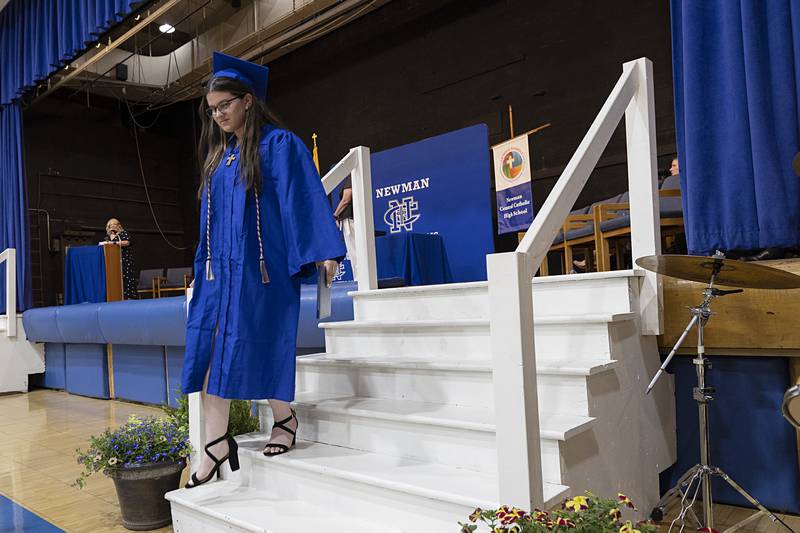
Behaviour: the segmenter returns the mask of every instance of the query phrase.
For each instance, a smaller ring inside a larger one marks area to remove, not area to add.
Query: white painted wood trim
[[[5,278],[6,298],[6,337],[16,337],[17,326],[16,275],[16,248],[8,248],[0,253],[0,263],[6,262],[6,274]]]
[[[190,470],[194,472],[199,468],[206,440],[203,401],[201,392],[188,394],[189,421],[189,436],[192,449]],[[193,288],[189,287],[186,293],[186,312],[188,318],[189,305],[193,295]]]
[[[531,286],[532,264],[527,253],[511,252],[486,256],[489,285],[490,331],[492,355],[498,466],[499,495],[501,502],[525,509],[543,508],[544,502],[534,336],[533,300]]]
[[[358,267],[355,278],[358,284],[359,290],[366,290],[377,289],[377,268],[375,247],[371,171],[370,152],[369,148],[360,146],[355,149],[357,164],[352,173],[353,197],[353,208],[357,263]]]
[[[351,175],[353,197],[352,202],[356,243],[356,263],[358,267],[355,277],[360,291],[377,289],[377,273],[375,249],[370,151],[367,147],[360,146],[353,149],[322,178],[323,187],[327,195],[347,177]]]
[[[623,64],[623,71],[631,73],[637,80],[635,93],[625,113],[630,213],[632,257],[634,263],[639,257],[661,254],[660,212],[657,176],[653,73],[652,62],[645,57]],[[663,283],[657,273],[646,272],[641,281],[639,301],[642,321],[642,333],[646,335],[657,335],[663,333]]]

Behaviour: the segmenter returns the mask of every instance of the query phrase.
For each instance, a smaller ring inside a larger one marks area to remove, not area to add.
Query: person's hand
[[[338,217],[352,202],[352,189],[348,188],[343,190],[341,199],[334,213],[334,217]]]
[[[338,270],[338,265],[337,261],[333,260],[326,260],[323,262],[318,262],[316,266],[325,265],[326,281],[326,286],[331,287],[333,279]]]

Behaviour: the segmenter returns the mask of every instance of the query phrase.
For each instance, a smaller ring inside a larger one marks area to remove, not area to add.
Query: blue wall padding
[[[166,403],[165,347],[161,346],[148,346],[116,344],[112,347],[113,353],[114,388],[116,398],[156,404]]]
[[[72,343],[105,343],[97,321],[98,308],[100,304],[92,303],[84,303],[62,308],[57,310],[56,315],[56,326],[59,330],[65,342]]]
[[[41,387],[57,389],[66,389],[66,383],[65,345],[60,343],[45,343],[45,372],[37,379],[36,384]]]
[[[300,316],[298,328],[297,348],[319,348],[320,351],[324,351],[324,331],[318,325],[320,321],[316,319],[316,295],[317,289],[316,285],[304,284],[301,288],[301,297]],[[321,322],[353,320],[353,299],[346,293],[357,290],[357,282],[338,282],[333,284],[331,297],[332,301],[331,316]]]
[[[185,345],[186,304],[184,296],[151,300],[129,301],[92,304],[84,304],[30,309],[23,314],[23,322],[28,340],[35,342],[56,342],[79,343],[154,345]]]
[[[98,315],[99,326],[107,343],[114,344],[155,345],[184,345],[186,325],[186,300],[184,296],[146,300],[101,303]]]
[[[59,307],[45,307],[43,308],[31,309],[23,313],[23,324],[28,340],[33,341],[55,343],[63,343],[64,340],[56,324],[56,317]]]
[[[185,346],[167,346],[166,349],[167,395],[169,405],[173,407],[177,406],[176,399],[180,396],[181,376],[185,350]]]
[[[747,357],[711,356],[712,366],[707,379],[707,384],[716,388],[715,399],[709,406],[711,445],[711,464],[722,469],[749,493],[773,511],[796,513],[800,512],[800,486],[795,431],[781,415],[781,406],[784,393],[790,384],[790,379],[787,359],[779,357]],[[684,472],[699,462],[698,405],[692,398],[692,390],[696,385],[695,369],[691,357],[679,356],[674,359],[669,368],[675,377],[677,424],[677,463],[662,474],[662,492],[671,487]],[[714,502],[750,507],[747,502],[721,479],[716,479],[712,484]]]
[[[66,390],[71,393],[105,399],[109,399],[108,382],[108,372],[106,352],[106,346],[99,344],[66,344],[65,352],[66,370]]]

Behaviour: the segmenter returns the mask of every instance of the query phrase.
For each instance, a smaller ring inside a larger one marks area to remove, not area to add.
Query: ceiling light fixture
[[[170,34],[175,32],[175,28],[171,25],[166,23],[159,26],[159,30],[163,33],[168,34]]]

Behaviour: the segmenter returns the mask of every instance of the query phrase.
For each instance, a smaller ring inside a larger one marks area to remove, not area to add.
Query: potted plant
[[[186,464],[186,459],[190,452],[188,424],[182,424],[174,417],[149,417],[141,419],[132,414],[125,425],[114,430],[108,429],[100,435],[91,437],[88,450],[76,450],[78,462],[85,468],[74,484],[82,488],[90,475],[100,471],[114,480],[120,506],[123,524],[127,529],[139,531],[161,528],[171,522],[170,504],[164,497],[165,493],[178,488],[182,471]]]
[[[487,527],[482,530],[495,533],[655,533],[658,529],[649,522],[634,523],[621,517],[625,508],[635,509],[633,502],[623,494],[618,494],[617,499],[603,499],[587,491],[584,495],[564,500],[560,509],[549,512],[537,510],[531,513],[513,507],[505,506],[491,510],[476,509],[469,517],[467,523],[459,523],[462,533],[472,533],[478,531],[481,523]]]

